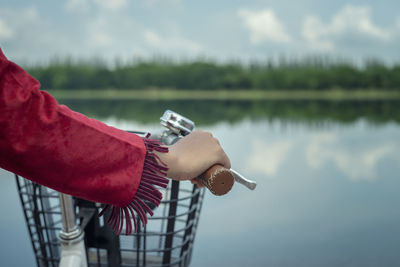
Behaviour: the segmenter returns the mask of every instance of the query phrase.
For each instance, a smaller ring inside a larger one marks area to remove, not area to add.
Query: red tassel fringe
[[[143,140],[146,147],[146,155],[140,185],[132,201],[125,207],[118,207],[107,204],[99,214],[99,217],[103,215],[110,207],[111,213],[107,222],[112,228],[117,235],[121,234],[125,223],[125,235],[131,235],[133,231],[136,233],[137,229],[136,213],[142,223],[143,227],[147,224],[147,213],[153,216],[153,213],[151,209],[145,202],[149,202],[157,206],[160,204],[162,198],[162,194],[155,186],[166,188],[169,181],[166,177],[167,167],[154,152],[155,151],[166,153],[168,152],[168,148],[163,146],[159,140],[149,139],[150,133]]]

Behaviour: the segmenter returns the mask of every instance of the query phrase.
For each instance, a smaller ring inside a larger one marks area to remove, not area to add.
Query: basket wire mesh
[[[159,207],[153,210],[154,216],[149,218],[148,224],[144,227],[138,223],[137,233],[129,236],[124,235],[116,236],[104,222],[108,219],[108,214],[103,218],[97,216],[101,208],[100,204],[74,198],[76,213],[80,221],[81,228],[85,230],[85,240],[88,266],[175,266],[189,266],[198,222],[205,191],[194,185],[172,181],[167,188],[162,190],[164,197]],[[36,258],[37,266],[58,266],[61,253],[61,247],[58,237],[62,224],[59,193],[51,189],[34,183],[16,175],[16,182],[34,253]]]

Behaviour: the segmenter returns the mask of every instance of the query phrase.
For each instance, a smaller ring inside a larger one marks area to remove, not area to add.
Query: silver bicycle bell
[[[162,125],[168,129],[162,133],[161,140],[164,144],[170,145],[174,143],[183,137],[189,134],[193,131],[195,126],[194,122],[187,118],[177,113],[170,110],[166,110],[160,120],[161,125]]]

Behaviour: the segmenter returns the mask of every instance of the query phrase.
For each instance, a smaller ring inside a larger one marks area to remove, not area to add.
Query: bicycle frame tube
[[[60,193],[60,202],[62,217],[63,228],[60,232],[59,237],[61,244],[62,251],[61,256],[59,267],[87,267],[87,259],[85,246],[84,241],[84,234],[80,226],[76,224],[76,219],[72,196]]]

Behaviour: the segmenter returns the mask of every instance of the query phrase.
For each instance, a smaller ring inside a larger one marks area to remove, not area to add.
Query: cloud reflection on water
[[[249,152],[249,156],[245,165],[244,169],[246,173],[256,173],[258,172],[271,177],[276,175],[279,169],[285,160],[287,155],[290,151],[293,145],[293,142],[289,140],[279,140],[272,142],[268,142],[268,143],[261,139],[253,139],[251,143],[251,151]]]
[[[354,181],[361,180],[373,180],[377,178],[377,168],[379,161],[383,160],[388,157],[393,156],[398,152],[398,144],[390,140],[383,142],[365,144],[365,147],[349,146],[344,146],[340,141],[340,136],[336,133],[319,133],[311,136],[309,144],[305,152],[308,165],[313,169],[320,169],[330,163],[333,164],[349,178]]]
[[[347,126],[340,125],[316,126],[300,124],[287,124],[275,121],[271,122],[265,120],[253,121],[246,120],[233,124],[221,123],[209,128],[221,141],[232,161],[232,166],[249,178],[257,180],[258,186],[255,191],[250,191],[237,184],[227,196],[217,198],[208,194],[204,203],[195,247],[193,266],[210,266],[224,259],[225,265],[234,266],[354,266],[385,266],[392,262],[400,262],[400,258],[393,252],[399,236],[398,223],[400,219],[398,211],[392,204],[399,201],[398,187],[399,181],[396,176],[399,172],[400,159],[398,138],[400,128],[394,124],[388,124],[378,127],[369,124],[362,120]],[[383,251],[381,244],[388,244]]]

